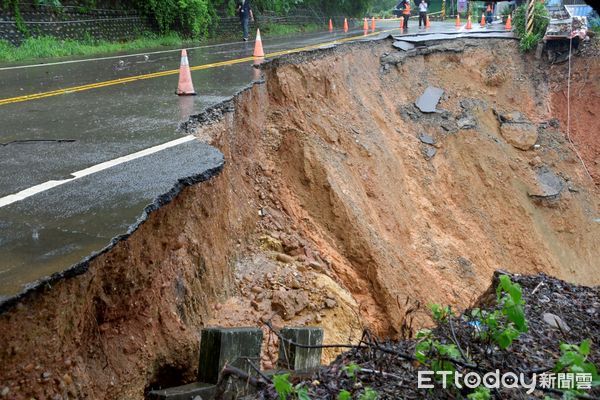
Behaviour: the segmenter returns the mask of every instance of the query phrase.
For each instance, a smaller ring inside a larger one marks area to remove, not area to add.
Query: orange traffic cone
[[[466,29],[472,29],[472,27],[471,16],[469,15],[467,19]]]
[[[426,28],[430,28],[430,26],[431,26],[429,17],[427,14],[426,18],[426,22],[425,26]]]
[[[368,24],[366,16],[364,19],[363,28],[364,31],[368,31],[369,27],[368,29]]]
[[[329,19],[329,32],[332,32],[333,30],[333,28],[332,19]]]
[[[264,51],[263,49],[261,37],[259,28],[257,31],[255,42],[255,46],[253,56],[258,58],[262,58],[265,57]]]
[[[344,21],[344,32],[348,32],[348,25],[347,18],[345,18]]]
[[[485,14],[482,14],[480,25],[481,27],[485,27],[486,22],[485,19]]]
[[[461,26],[460,17],[457,13],[456,20],[456,27],[460,27]]]
[[[375,31],[376,26],[375,19],[376,18],[372,17],[371,24],[371,30],[374,31]]]
[[[191,75],[186,49],[182,49],[180,66],[178,87],[176,93],[176,94],[181,96],[192,95],[196,95],[193,85]]]
[[[510,30],[512,29],[511,16],[509,13],[505,28],[506,30]]]

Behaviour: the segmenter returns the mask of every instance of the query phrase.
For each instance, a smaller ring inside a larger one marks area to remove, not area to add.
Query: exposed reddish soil
[[[8,388],[7,399],[43,398],[142,399],[147,388],[192,382],[197,368],[199,328],[213,324],[228,326],[257,325],[270,319],[276,327],[307,324],[324,326],[326,342],[356,341],[365,326],[381,336],[396,337],[405,311],[406,300],[466,307],[488,287],[493,271],[500,268],[520,273],[544,272],[574,283],[600,284],[597,265],[599,198],[565,140],[563,126],[549,123],[550,96],[542,70],[533,70],[512,41],[455,42],[453,50],[439,47],[427,54],[398,60],[389,41],[342,46],[332,50],[289,57],[264,67],[265,81],[234,98],[234,112],[225,112],[222,119],[196,128],[197,135],[222,150],[227,161],[223,174],[208,182],[185,190],[175,201],[155,213],[129,239],[93,261],[89,271],[30,297],[0,317],[0,336],[7,345],[0,348],[0,389]],[[502,136],[497,115],[518,111],[537,128],[539,148],[525,151],[512,147]],[[445,112],[423,115],[412,104],[428,85],[442,87],[446,92],[438,108]],[[540,198],[538,174],[549,169],[565,185],[559,196]],[[268,338],[262,365],[273,363],[274,345]],[[434,138],[435,146],[424,145],[418,138],[423,132]],[[417,323],[428,323],[427,316],[421,314]],[[474,122],[474,129],[461,123],[466,119]]]
[[[572,57],[570,97],[571,115],[570,126],[572,139],[596,185],[600,186],[600,113],[598,105],[600,101],[600,38],[596,37],[584,52],[584,57]],[[552,66],[549,71],[551,94],[551,106],[552,114],[560,120],[563,130],[567,130],[567,95],[568,63]]]

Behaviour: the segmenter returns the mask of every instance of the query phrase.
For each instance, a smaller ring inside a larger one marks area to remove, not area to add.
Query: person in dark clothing
[[[237,11],[240,18],[241,23],[243,32],[243,40],[247,42],[249,35],[249,22],[254,20],[252,11],[250,5],[250,0],[242,0],[238,5]]]
[[[494,6],[492,2],[486,4],[486,11],[485,15],[486,17],[485,19],[487,24],[492,24],[493,22],[493,10]]]
[[[422,0],[419,4],[419,29],[423,23],[423,27],[426,28],[427,26],[427,18],[428,4],[426,0]]]

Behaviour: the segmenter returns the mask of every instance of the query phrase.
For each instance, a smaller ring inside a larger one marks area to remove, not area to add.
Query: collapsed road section
[[[487,289],[494,270],[505,269],[515,273],[545,273],[577,284],[598,285],[597,262],[599,199],[597,190],[565,135],[565,120],[556,111],[562,101],[545,65],[521,55],[514,40],[459,38],[394,48],[392,39],[347,45],[280,58],[261,67],[265,78],[230,101],[191,119],[183,128],[219,149],[227,160],[222,172],[206,182],[184,188],[171,202],[152,213],[130,236],[90,261],[86,272],[31,293],[0,315],[0,334],[7,344],[0,350],[2,390],[13,398],[67,398],[142,399],[150,390],[193,382],[198,374],[199,330],[206,326],[318,325],[324,329],[324,343],[358,341],[365,327],[379,337],[398,337],[409,303],[439,303],[465,309]],[[432,112],[425,112],[414,104],[430,87],[441,96]],[[277,345],[265,340],[260,365],[271,369],[277,356]],[[574,125],[573,138],[586,137],[588,126]],[[338,353],[328,348],[322,361],[331,361]],[[597,86],[597,71],[582,78]],[[425,314],[415,316],[415,324],[431,322]],[[570,117],[577,120],[581,109],[572,108]]]

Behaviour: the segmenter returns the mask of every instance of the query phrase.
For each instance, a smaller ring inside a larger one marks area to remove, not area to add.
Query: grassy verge
[[[20,46],[14,46],[5,40],[0,40],[0,62],[15,62],[49,58],[56,58],[74,56],[90,56],[121,52],[138,51],[165,46],[173,47],[192,43],[173,33],[162,35],[147,33],[137,39],[125,42],[116,42],[88,39],[80,41],[71,39],[63,40],[48,36],[27,38]],[[272,24],[261,25],[261,31],[272,36],[287,35],[303,32],[314,32],[325,29],[317,24],[290,25]],[[220,35],[221,38],[228,38],[230,35]]]
[[[261,31],[269,34],[275,36],[281,36],[304,32],[314,32],[325,29],[325,27],[315,23],[300,25],[287,25],[272,23],[268,24],[265,24],[260,27]]]
[[[89,39],[81,41],[71,40],[60,40],[56,38],[46,36],[26,39],[19,47],[14,46],[7,42],[0,40],[0,62],[10,62],[32,60],[40,58],[52,58],[74,56],[88,56],[119,52],[140,50],[165,46],[176,46],[186,42],[178,35],[173,33],[165,35],[146,34],[134,40],[126,42],[111,42],[100,40]]]

